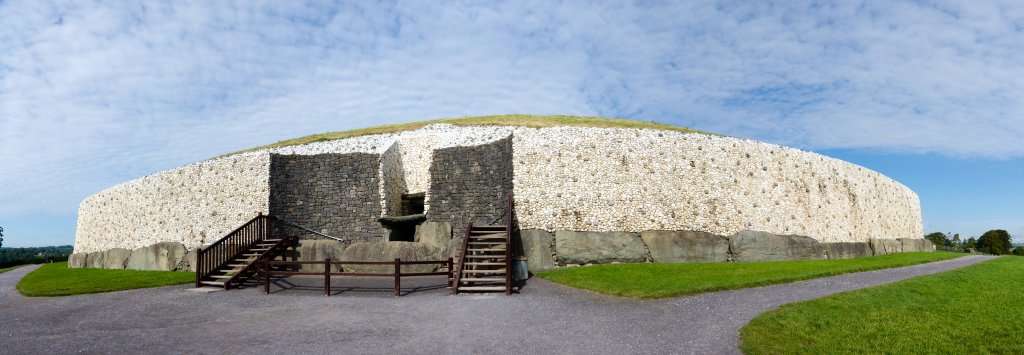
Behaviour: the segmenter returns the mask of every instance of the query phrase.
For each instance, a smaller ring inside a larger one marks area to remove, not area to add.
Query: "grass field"
[[[2,273],[13,270],[20,267],[24,266],[26,265],[17,265],[19,266],[15,266],[4,268],[0,268],[0,273]]]
[[[759,316],[741,330],[741,349],[750,354],[811,353],[893,353],[992,353],[1019,354],[1024,352],[1024,257],[1004,256],[997,259],[960,269],[867,289],[839,294],[819,299],[787,305]]]
[[[124,270],[88,269],[69,269],[66,262],[47,264],[28,274],[18,283],[17,288],[24,296],[60,296],[95,293],[183,284],[194,282],[196,274],[189,272],[152,271]]]
[[[904,266],[959,257],[965,254],[946,252],[928,253],[903,253],[853,259],[738,263],[654,263],[599,265],[559,269],[537,273],[539,277],[561,284],[609,295],[643,299],[664,298],[715,291],[762,286],[836,275],[846,273]]]
[[[346,131],[325,133],[312,135],[281,141],[275,143],[228,154],[224,156],[262,149],[287,146],[342,139],[366,135],[391,133],[418,129],[430,124],[443,123],[457,125],[472,125],[523,126],[536,128],[558,126],[575,126],[613,128],[643,128],[665,130],[692,133],[707,133],[687,128],[654,122],[609,118],[574,116],[515,115],[495,115],[474,117],[441,119],[398,124],[385,125]]]

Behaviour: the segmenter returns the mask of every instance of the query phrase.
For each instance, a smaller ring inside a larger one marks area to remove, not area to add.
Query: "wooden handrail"
[[[510,190],[507,195],[507,208],[506,215],[507,219],[506,230],[506,245],[505,250],[506,272],[506,295],[510,295],[512,292],[512,267],[511,256],[512,258],[511,250],[512,246],[511,241],[513,217],[513,194]]]

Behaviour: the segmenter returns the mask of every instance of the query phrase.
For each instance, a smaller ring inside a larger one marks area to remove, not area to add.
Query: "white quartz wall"
[[[217,240],[260,213],[268,213],[269,154],[264,153],[247,153],[198,163],[133,180],[88,197],[80,204],[74,252],[94,252],[117,248],[133,249],[161,242],[180,242],[190,249]]]
[[[813,153],[749,140],[718,136],[652,130],[557,127],[540,129],[520,128],[514,135],[514,176],[517,218],[522,229],[598,231],[691,230],[727,235],[746,229],[781,234],[805,235],[822,242],[863,242],[871,238],[922,238],[923,230],[918,196],[906,187],[869,169]]]

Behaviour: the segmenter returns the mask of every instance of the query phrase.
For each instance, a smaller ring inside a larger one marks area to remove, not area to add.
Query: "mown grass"
[[[833,353],[931,353],[935,354],[984,353],[1024,354],[1024,257],[1004,256],[997,259],[960,269],[886,285],[783,306],[759,316],[741,330],[741,349],[750,354]]]
[[[124,270],[90,269],[68,268],[66,262],[46,264],[28,274],[17,284],[17,288],[24,296],[61,296],[107,292],[123,290],[156,287],[192,283],[195,279],[195,274],[190,272],[154,271]]]
[[[642,299],[654,299],[716,291],[769,285],[855,272],[897,267],[954,258],[965,255],[960,253],[942,252],[924,253],[906,253],[838,260],[827,260],[733,263],[655,263],[599,265],[559,269],[537,273],[539,277],[561,284],[609,295]]]
[[[20,267],[24,266],[26,265],[19,265],[15,266],[3,268],[0,268],[0,273],[2,273],[13,270]]]
[[[640,128],[655,129],[691,133],[707,133],[683,127],[654,122],[612,118],[576,116],[542,115],[528,115],[514,114],[512,115],[499,115],[459,118],[440,119],[407,123],[384,125],[353,130],[318,134],[285,140],[274,143],[223,155],[225,156],[263,149],[296,145],[335,140],[367,135],[391,133],[418,129],[430,124],[437,124],[441,123],[466,126],[470,125],[485,126],[489,125],[504,126],[521,126],[537,128],[559,126],[575,126],[613,128]]]

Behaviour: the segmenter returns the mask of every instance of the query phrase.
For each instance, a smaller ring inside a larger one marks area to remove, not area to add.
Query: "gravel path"
[[[319,296],[316,290],[292,289],[265,296],[256,288],[226,292],[198,293],[181,286],[67,297],[35,299],[29,303],[11,292],[17,279],[30,270],[23,268],[0,275],[0,353],[390,353],[503,353],[514,351],[533,353],[738,353],[738,329],[756,315],[781,305],[957,268],[992,259],[984,256],[968,256],[956,259],[900,268],[836,276],[787,284],[653,301],[640,301],[610,297],[563,287],[542,280],[532,279],[520,295],[448,295],[444,289],[426,289],[398,298],[390,297],[389,279],[359,281],[377,283],[382,290],[367,292],[337,288],[333,297]],[[445,283],[443,279],[421,279],[411,286]],[[290,279],[297,284],[317,281]]]

